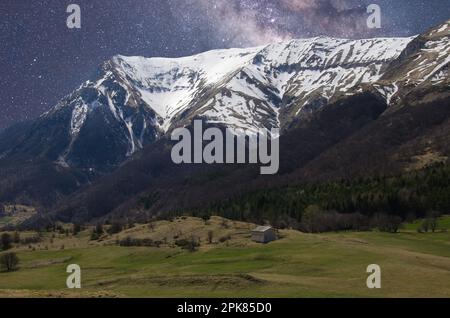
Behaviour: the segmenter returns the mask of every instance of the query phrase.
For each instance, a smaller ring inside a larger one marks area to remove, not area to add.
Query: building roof
[[[251,231],[254,232],[265,232],[272,229],[272,227],[270,226],[258,226],[258,227]]]

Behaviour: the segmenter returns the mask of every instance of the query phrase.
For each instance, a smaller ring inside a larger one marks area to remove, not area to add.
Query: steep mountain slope
[[[295,40],[252,49],[217,51],[208,52],[197,56],[172,60],[168,59],[148,59],[132,57],[118,57],[114,59],[120,66],[122,72],[137,89],[145,103],[158,114],[158,126],[164,131],[190,122],[194,117],[204,117],[210,123],[219,123],[231,128],[239,128],[253,130],[261,128],[282,128],[301,112],[318,108],[340,94],[352,94],[360,84],[373,82],[379,79],[388,63],[397,57],[412,39],[377,39],[352,41],[325,37],[303,40]]]
[[[320,154],[375,120],[385,111],[386,106],[383,100],[372,95],[364,94],[350,97],[339,105],[331,104],[303,122],[301,126],[288,131],[280,138],[280,174],[273,176],[261,176],[258,165],[175,165],[170,158],[171,143],[163,138],[152,147],[146,148],[132,160],[113,173],[99,180],[86,190],[75,194],[66,200],[52,212],[57,218],[67,221],[73,220],[80,221],[107,216],[112,214],[130,218],[169,213],[187,208],[200,207],[217,200],[222,200],[234,195],[262,188],[268,188],[285,183],[296,169],[305,165]]]
[[[16,139],[14,147],[1,150],[5,157],[18,156],[33,158],[43,157],[64,167],[78,168],[90,172],[104,172],[113,169],[136,152],[176,127],[189,125],[193,118],[201,117],[214,124],[221,124],[234,129],[284,128],[295,118],[305,112],[310,112],[343,95],[355,94],[362,84],[375,82],[381,77],[389,63],[401,54],[412,38],[358,40],[354,41],[328,38],[313,38],[269,45],[265,47],[211,51],[191,57],[172,59],[116,56],[102,65],[98,78],[85,83],[77,90],[62,100],[51,110],[40,117],[20,138]]]
[[[82,222],[102,218],[146,219],[150,216],[199,210],[219,202],[224,202],[237,196],[259,190],[268,190],[289,185],[363,177],[394,175],[440,162],[447,162],[450,157],[450,145],[448,141],[450,130],[450,98],[436,103],[424,103],[417,106],[403,107],[392,113],[386,113],[387,107],[384,100],[375,95],[364,93],[327,106],[284,134],[280,141],[280,174],[273,176],[260,176],[258,166],[250,165],[223,166],[219,165],[174,165],[170,159],[170,143],[160,140],[157,148],[146,148],[138,157],[110,175],[98,181],[89,188],[70,197],[52,211],[52,216],[58,220]],[[244,211],[233,211],[238,214]]]
[[[414,40],[383,72],[384,76],[379,77],[372,85],[363,84],[357,89],[343,94],[330,97],[330,103],[309,114],[302,112],[302,94],[298,95],[299,101],[283,109],[295,108],[303,115],[295,117],[282,136],[280,142],[280,173],[276,176],[260,176],[256,166],[174,166],[169,159],[170,143],[161,139],[157,150],[148,148],[135,159],[111,175],[96,183],[90,188],[75,195],[53,211],[54,215],[65,220],[83,220],[91,218],[118,216],[127,217],[143,217],[186,209],[201,208],[218,201],[225,200],[250,191],[321,180],[390,175],[421,168],[439,162],[447,162],[450,155],[450,146],[448,137],[450,133],[450,88],[448,84],[449,77],[441,47],[426,52],[428,68],[422,70],[414,83],[401,75],[416,69],[413,63],[422,50],[414,43],[428,37],[429,33],[438,35],[433,41],[437,43],[449,43],[448,36],[441,25],[438,33],[432,30]],[[399,90],[389,96],[383,90],[391,80],[398,86]],[[431,80],[435,74],[446,75],[437,83]],[[105,200],[111,193],[115,193],[113,200]],[[327,91],[328,85],[322,88]]]
[[[447,22],[422,34],[409,43],[398,59],[394,60],[389,67],[388,70],[382,77],[373,87],[387,100],[388,104],[397,105],[401,105],[404,100],[414,103],[417,98],[421,99],[426,95],[428,91],[432,91],[435,99],[440,91],[445,94],[440,97],[445,97],[446,88],[450,85],[449,71],[450,65],[450,21]]]
[[[257,48],[213,51],[190,57],[172,59],[117,56],[104,63],[95,80],[87,82],[36,121],[23,127],[6,130],[0,138],[0,164],[3,178],[0,182],[0,200],[12,200],[32,194],[33,199],[41,204],[42,194],[31,190],[26,186],[49,175],[53,176],[45,199],[50,204],[71,192],[81,190],[55,208],[55,214],[88,219],[113,213],[141,212],[140,199],[158,193],[148,213],[160,213],[229,196],[253,188],[270,187],[303,180],[357,176],[375,172],[394,173],[445,160],[448,156],[447,132],[449,96],[448,54],[449,50],[449,21],[415,38],[355,40],[317,38],[279,43]],[[174,166],[169,157],[171,143],[167,139],[173,128],[191,125],[193,118],[202,118],[210,124],[251,130],[276,127],[282,129],[280,175],[268,179],[260,176],[256,167]],[[96,177],[119,168],[116,172],[86,188]],[[13,173],[19,169],[29,172],[18,176]],[[419,158],[420,166],[411,158]],[[59,177],[66,181],[58,184]]]

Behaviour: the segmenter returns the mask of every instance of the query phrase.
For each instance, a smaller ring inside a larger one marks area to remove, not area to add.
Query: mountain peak
[[[172,58],[115,55],[104,63],[97,77],[86,82],[39,120],[37,133],[45,135],[45,127],[58,122],[59,136],[52,136],[57,147],[52,150],[50,158],[67,166],[81,167],[88,169],[118,165],[146,145],[150,144],[175,128],[189,125],[194,118],[201,118],[210,124],[225,126],[235,131],[242,129],[254,131],[264,129],[288,127],[292,122],[343,97],[359,94],[365,86],[377,84],[390,66],[415,39],[411,38],[380,38],[353,40],[324,37],[299,39],[250,48],[213,50],[191,56]],[[387,92],[388,88],[377,86],[378,90]],[[393,98],[386,93],[386,100]]]

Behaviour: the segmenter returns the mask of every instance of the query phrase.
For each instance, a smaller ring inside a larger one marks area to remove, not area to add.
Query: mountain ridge
[[[32,156],[41,155],[36,147],[43,148],[33,137],[51,139],[52,149],[43,155],[64,167],[74,167],[90,170],[97,170],[103,167],[119,165],[136,152],[175,128],[188,125],[195,118],[203,118],[213,124],[221,124],[233,129],[244,129],[281,128],[304,111],[310,112],[324,105],[338,93],[346,93],[357,88],[360,83],[372,83],[381,76],[381,69],[400,54],[412,38],[355,40],[324,38],[313,38],[279,43],[256,48],[217,50],[175,59],[116,56],[104,63],[97,79],[88,81],[63,99],[52,109],[41,116],[27,139],[33,139],[32,145],[23,140],[25,150],[31,150]],[[54,133],[44,138],[50,122],[52,126],[59,125],[59,134]]]
[[[95,79],[86,82],[37,120],[17,129],[11,129],[0,135],[0,164],[1,168],[0,202],[28,199],[49,208],[59,201],[57,210],[62,211],[67,203],[71,214],[103,216],[113,211],[124,211],[128,202],[134,201],[141,192],[146,196],[155,189],[163,188],[173,194],[173,198],[161,200],[155,213],[168,209],[173,202],[184,202],[181,194],[169,190],[175,183],[198,178],[207,173],[220,176],[221,182],[232,185],[241,182],[266,184],[255,177],[252,168],[239,167],[229,170],[233,177],[224,176],[221,168],[181,167],[163,163],[171,144],[168,137],[173,128],[189,127],[193,119],[199,118],[214,126],[255,129],[279,127],[286,142],[282,142],[289,151],[281,167],[282,175],[291,175],[279,183],[350,176],[378,169],[387,173],[396,173],[414,166],[410,161],[416,156],[428,162],[448,158],[448,148],[442,138],[447,130],[445,105],[450,101],[449,81],[450,21],[415,37],[354,40],[319,38],[296,40],[247,49],[217,50],[178,59],[151,58],[115,56],[103,64]],[[94,203],[86,211],[83,201],[95,192],[88,192],[92,185],[106,190],[106,182],[110,182],[119,201],[94,213]],[[143,178],[149,175],[155,177],[148,186]],[[427,107],[438,112],[427,118]],[[373,169],[365,169],[364,162],[374,163]],[[383,170],[379,163],[385,160],[389,169]],[[222,60],[235,66],[215,65]],[[436,142],[425,141],[427,137],[436,136]],[[203,57],[207,60],[204,66],[198,61]],[[187,193],[199,193],[194,190],[181,189]],[[43,190],[34,189],[32,185],[39,185]],[[44,172],[49,179],[41,180]],[[134,187],[133,182],[146,186]],[[180,61],[189,61],[184,65],[180,66]],[[376,156],[371,156],[370,151],[376,151]],[[273,187],[278,181],[269,181]]]

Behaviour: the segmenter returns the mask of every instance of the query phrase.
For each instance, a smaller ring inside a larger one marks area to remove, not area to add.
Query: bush
[[[213,243],[214,233],[211,229],[209,232],[208,230],[208,243],[211,244]]]
[[[438,227],[438,219],[440,215],[438,212],[436,212],[432,211],[434,212],[429,212],[427,215],[427,219],[429,224],[430,230],[434,233],[437,231]]]
[[[103,225],[101,224],[97,224],[95,228],[95,232],[100,236],[104,233]]]
[[[189,239],[181,239],[176,241],[175,244],[176,245],[181,248],[184,249],[188,250],[192,252],[196,251],[200,245],[200,243],[198,239],[193,236],[188,240]]]
[[[95,228],[92,230],[91,235],[91,241],[99,240],[104,233],[104,230],[102,225],[101,224],[97,224]]]
[[[301,231],[309,233],[320,233],[334,231],[366,231],[370,229],[370,222],[368,217],[358,213],[345,214],[334,211],[323,211],[319,206],[309,206],[306,210],[298,227]]]
[[[155,247],[159,248],[162,243],[161,241],[154,241],[151,239],[135,239],[130,237],[126,237],[126,238],[119,241],[118,242],[119,245],[125,247]]]
[[[0,248],[4,251],[12,248],[12,241],[13,241],[11,237],[8,233],[3,233],[0,240]]]
[[[222,243],[224,243],[230,240],[231,238],[231,236],[229,235],[225,235],[227,236],[224,236],[220,238],[219,237],[219,242]]]
[[[96,231],[94,229],[91,233],[90,240],[92,241],[96,241],[100,239],[100,237]]]
[[[20,244],[25,245],[40,243],[43,240],[38,236],[34,236],[30,237],[23,238],[20,240]]]
[[[223,218],[220,224],[222,228],[228,229],[229,227],[228,220],[224,219]]]
[[[112,235],[115,234],[119,233],[121,232],[123,228],[122,224],[116,222],[115,224],[114,222],[108,230],[108,234]]]
[[[75,224],[73,225],[73,229],[72,231],[74,236],[75,236],[81,232],[82,230],[82,226],[79,224]]]
[[[398,232],[402,223],[402,219],[400,217],[396,216],[389,215],[383,214],[379,214],[374,218],[373,223],[376,228],[378,228],[381,232],[396,233]]]
[[[423,233],[428,233],[430,228],[430,221],[429,219],[425,219],[422,223],[420,227],[420,232]]]
[[[206,214],[202,216],[202,218],[205,224],[208,224],[206,223],[210,220],[211,216],[208,214]]]
[[[16,271],[18,268],[19,263],[19,259],[15,253],[7,253],[1,256],[0,257],[0,269],[3,271],[9,272]]]

